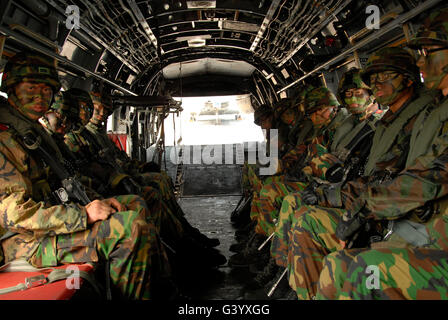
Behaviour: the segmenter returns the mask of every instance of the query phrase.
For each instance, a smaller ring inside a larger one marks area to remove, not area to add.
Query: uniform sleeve
[[[402,217],[412,210],[422,206],[428,201],[440,198],[448,194],[448,141],[445,136],[444,139],[439,139],[433,146],[431,155],[424,155],[416,159],[413,165],[402,171],[397,177],[386,184],[381,185],[377,187],[369,187],[361,196],[354,207],[355,210],[364,204],[375,219],[396,219]]]
[[[51,206],[43,202],[36,202],[30,197],[33,193],[31,182],[28,177],[29,169],[29,159],[21,147],[10,138],[4,143],[5,139],[0,139],[0,224],[2,228],[15,232],[24,233],[33,233],[36,238],[47,235],[66,234],[87,229],[87,216],[85,208],[75,203],[70,203],[67,205],[61,205]]]

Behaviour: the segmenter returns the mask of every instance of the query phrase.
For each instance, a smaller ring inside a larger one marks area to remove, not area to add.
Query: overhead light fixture
[[[206,45],[206,41],[205,39],[201,39],[197,38],[198,39],[192,39],[187,41],[189,47],[202,47]]]
[[[258,32],[259,28],[260,27],[256,24],[248,23],[239,21],[227,20],[222,20],[218,22],[218,25],[220,29],[226,29],[230,30],[241,31],[254,32],[254,33]]]
[[[210,34],[206,34],[206,35],[186,36],[182,37],[178,37],[177,36],[176,41],[185,41],[196,40],[200,40],[211,39],[211,35]]]
[[[190,9],[197,9],[212,8],[216,8],[216,0],[211,0],[207,1],[187,1],[187,8]]]

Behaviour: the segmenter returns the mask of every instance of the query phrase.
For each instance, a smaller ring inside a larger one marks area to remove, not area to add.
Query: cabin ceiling
[[[206,75],[215,81],[226,80],[225,85],[228,89],[232,78],[251,80],[245,82],[255,94],[278,99],[278,93],[304,77],[342,52],[348,52],[351,47],[376,30],[366,30],[366,6],[375,5],[380,9],[382,21],[386,23],[426,3],[437,4],[443,0],[271,0],[207,0],[201,1],[169,0],[0,0],[1,27],[20,25],[42,36],[43,40],[16,27],[14,31],[57,52],[79,66],[115,83],[122,88],[141,94],[152,94],[162,88],[172,89],[180,84],[178,78],[187,78],[193,89],[195,78],[206,89],[204,80],[200,78]],[[363,47],[357,54],[361,60],[375,48],[404,38],[403,31],[396,27],[392,32]],[[63,69],[67,86],[75,85],[89,77],[87,73],[66,63]],[[67,28],[68,7],[75,5],[79,10],[79,29]],[[5,47],[5,53],[20,49],[7,40]],[[339,65],[349,63],[345,57],[337,60]],[[235,94],[242,94],[241,90],[235,86]],[[330,64],[324,71],[335,67]],[[214,83],[214,87],[219,87],[219,83]]]

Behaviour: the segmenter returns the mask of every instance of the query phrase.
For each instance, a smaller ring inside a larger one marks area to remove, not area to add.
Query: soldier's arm
[[[4,139],[0,139],[0,182],[0,225],[4,228],[14,232],[32,232],[37,238],[49,234],[65,234],[87,229],[87,218],[86,211],[84,207],[74,203],[67,205],[59,205],[53,206],[42,202],[37,202],[32,199],[33,189],[31,182],[27,176],[29,171],[29,159],[21,147],[15,143],[12,139],[7,139],[6,144]]]
[[[425,155],[417,158],[413,165],[402,171],[397,177],[388,183],[374,188],[370,187],[362,194],[359,200],[354,203],[354,210],[365,204],[367,209],[371,212],[373,217],[377,219],[394,219],[402,217],[412,210],[421,207],[428,201],[438,199],[448,194],[448,142],[444,141],[443,144],[438,146],[438,150],[445,150],[436,156],[432,155]]]

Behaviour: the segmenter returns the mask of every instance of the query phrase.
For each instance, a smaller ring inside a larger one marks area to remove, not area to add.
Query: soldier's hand
[[[105,220],[113,213],[115,213],[117,210],[109,204],[108,203],[107,201],[103,200],[94,200],[85,206],[87,214],[87,222],[88,224],[92,224],[98,221]]]
[[[117,210],[117,212],[125,211],[127,210],[126,206],[122,204],[115,198],[107,198],[109,199],[105,199],[102,201],[106,203]]]

